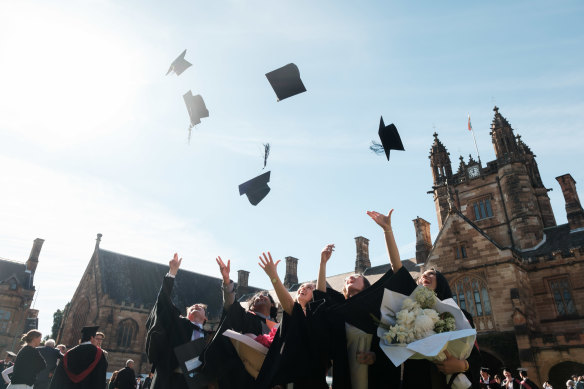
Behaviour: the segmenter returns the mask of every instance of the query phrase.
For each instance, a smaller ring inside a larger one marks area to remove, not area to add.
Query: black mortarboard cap
[[[256,205],[263,200],[270,191],[270,187],[267,185],[270,179],[270,171],[267,172],[252,179],[240,185],[239,184],[239,189],[240,195],[246,194],[250,203],[255,206]]]
[[[490,368],[486,367],[481,367],[480,371],[481,370],[483,372],[489,373],[490,372]]]
[[[12,357],[16,357],[17,355],[17,354],[11,351],[7,351],[7,354]]]
[[[397,129],[393,123],[387,126],[384,125],[383,117],[381,117],[380,122],[379,129],[378,133],[386,155],[389,162],[390,156],[390,150],[405,150],[398,132]]]
[[[200,119],[203,118],[209,117],[209,112],[206,107],[201,95],[197,95],[193,96],[190,90],[182,96],[184,100],[189,114],[190,120],[190,128],[194,127],[195,125],[201,123]]]
[[[99,329],[99,326],[86,326],[81,329],[82,338],[86,338],[95,337],[98,329]]]
[[[527,373],[527,369],[522,367],[518,367],[520,368],[517,368],[517,370],[520,374],[522,372]]]
[[[189,67],[193,65],[184,59],[186,52],[186,48],[172,63],[166,75],[171,74],[169,73],[173,72],[178,76],[183,72]]]
[[[295,64],[291,63],[266,74],[266,76],[277,96],[279,101],[283,100],[287,98],[306,91],[306,89],[301,79],[298,67]]]

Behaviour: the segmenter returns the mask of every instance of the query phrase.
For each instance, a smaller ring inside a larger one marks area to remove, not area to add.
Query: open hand
[[[263,252],[263,257],[261,256],[259,257],[260,261],[258,265],[264,270],[271,280],[277,277],[277,266],[281,261],[282,260],[278,260],[275,264],[271,256],[271,255],[269,251],[267,257],[265,252],[264,254]]]
[[[216,257],[216,261],[219,266],[221,275],[222,275],[223,280],[224,284],[229,284],[230,282],[229,273],[230,275],[230,261],[229,259],[226,266],[220,257]]]
[[[169,268],[170,266],[169,272],[171,275],[176,276],[182,261],[182,258],[179,259],[178,254],[176,253],[174,253],[173,259],[169,261]]]
[[[321,263],[326,263],[331,257],[334,250],[335,246],[334,244],[327,244],[323,249],[321,253]]]
[[[375,211],[367,211],[367,213],[379,226],[383,228],[384,231],[388,231],[391,230],[391,216],[393,212],[392,208],[387,215],[385,215]]]

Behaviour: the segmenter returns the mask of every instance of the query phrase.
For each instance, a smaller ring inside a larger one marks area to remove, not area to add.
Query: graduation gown
[[[228,329],[242,333],[252,333],[258,335],[263,333],[267,333],[266,319],[261,317],[246,310],[236,301],[229,308],[225,314],[217,331],[214,337],[203,353],[201,360],[203,362],[202,371],[206,376],[216,378],[220,389],[248,389],[254,386],[254,378],[250,375],[246,371],[243,363],[238,355],[229,338],[222,334]]]
[[[333,364],[333,385],[335,389],[351,388],[351,379],[347,351],[347,343],[345,322],[373,336],[370,351],[375,352],[376,362],[368,367],[368,384],[369,388],[399,387],[400,379],[400,369],[395,367],[379,347],[379,337],[377,337],[377,324],[370,315],[380,318],[380,308],[385,288],[406,295],[411,294],[417,285],[405,267],[403,267],[395,274],[390,270],[370,287],[347,299],[340,293],[329,288],[325,294],[315,290],[315,299],[326,298],[326,307],[325,324],[328,328],[326,341]]]
[[[324,325],[325,300],[318,300],[307,304],[306,316],[301,306],[295,302],[290,316],[284,311],[282,321],[274,338],[256,381],[256,389],[270,388],[276,385],[284,385],[288,383],[294,383],[294,389],[327,389],[326,378],[330,358],[328,350],[329,346],[326,340],[326,329]]]
[[[66,353],[61,363],[58,364],[51,382],[50,389],[104,389],[106,382],[106,374],[108,364],[102,350],[91,344],[81,344],[73,348]]]
[[[174,352],[174,348],[190,341],[193,333],[194,325],[186,318],[182,317],[180,311],[172,304],[171,296],[175,278],[165,276],[155,304],[150,313],[146,323],[147,332],[146,351],[149,360],[155,370],[155,374],[151,385],[151,389],[188,389],[187,384],[182,374],[174,372],[180,366]]]
[[[539,389],[539,387],[532,381],[528,378],[526,378],[521,381],[521,388],[524,389]]]

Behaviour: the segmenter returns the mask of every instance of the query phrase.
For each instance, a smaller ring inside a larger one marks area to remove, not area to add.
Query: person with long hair
[[[14,363],[11,382],[6,389],[32,389],[39,372],[46,368],[46,363],[36,347],[40,346],[42,334],[37,330],[31,330],[22,336],[21,340],[24,344],[18,354]]]
[[[273,336],[266,358],[256,380],[256,388],[271,387],[293,383],[293,388],[312,389],[328,388],[326,381],[326,376],[328,356],[325,350],[319,349],[321,333],[319,326],[320,319],[317,314],[318,304],[313,304],[313,293],[316,287],[314,283],[303,283],[298,289],[294,299],[281,281],[277,272],[277,266],[281,261],[274,262],[270,252],[260,257],[259,265],[270,279],[282,307],[283,313],[282,321],[279,327],[273,329],[269,336]],[[328,247],[331,252],[334,245],[329,245]]]
[[[348,388],[357,389],[388,387],[398,387],[400,382],[400,370],[394,366],[379,347],[379,339],[377,335],[378,321],[380,317],[380,308],[385,288],[408,296],[417,286],[405,269],[398,271],[389,269],[381,278],[371,285],[364,275],[359,273],[347,276],[341,293],[326,286],[326,266],[332,255],[323,253],[320,263],[315,299],[323,298],[326,302],[326,312],[328,344],[333,365],[333,388],[338,389]]]
[[[119,372],[118,370],[117,370],[113,372],[111,377],[110,378],[107,389],[115,389],[115,382]]]
[[[405,362],[403,376],[403,389],[424,387],[425,388],[434,388],[449,387],[444,375],[450,375],[454,378],[458,373],[466,373],[474,389],[480,387],[479,380],[480,354],[475,347],[468,360],[456,358],[445,351],[446,357],[445,361],[431,363],[426,360],[409,360]],[[383,229],[388,253],[393,272],[397,272],[403,268],[391,226],[392,210],[386,215],[371,210],[366,213]],[[443,300],[452,298],[452,293],[447,280],[441,273],[433,268],[424,271],[417,283],[434,291],[438,299]],[[465,315],[472,325],[472,317],[464,310]]]

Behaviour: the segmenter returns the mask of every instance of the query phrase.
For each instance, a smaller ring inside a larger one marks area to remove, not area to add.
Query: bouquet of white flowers
[[[381,315],[378,330],[381,348],[396,367],[408,359],[445,360],[445,349],[456,358],[465,359],[470,355],[476,338],[476,330],[472,329],[469,322],[453,299],[439,300],[433,291],[419,285],[409,297],[386,289],[380,309]],[[472,386],[464,374],[459,374],[454,381],[452,387],[459,389],[465,389]]]

